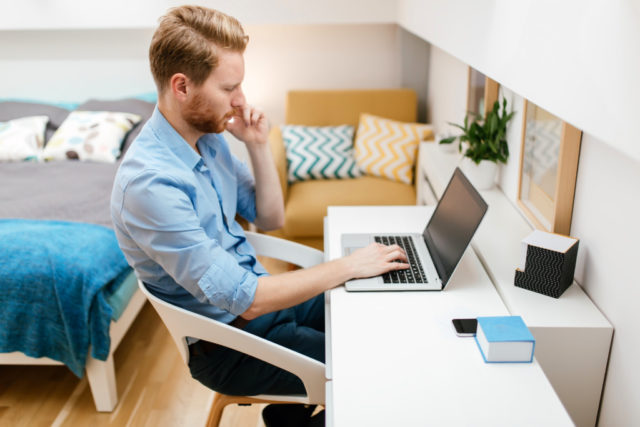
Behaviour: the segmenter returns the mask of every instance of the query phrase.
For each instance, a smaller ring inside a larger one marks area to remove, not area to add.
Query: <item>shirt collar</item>
[[[149,120],[152,129],[158,138],[160,142],[166,145],[185,165],[191,169],[195,168],[198,164],[202,162],[202,157],[194,150],[190,146],[186,141],[173,127],[165,118],[156,105],[153,113]]]
[[[222,137],[222,134],[211,133],[203,135],[197,142],[198,149],[199,149],[202,156],[205,161],[214,159],[217,155],[217,151],[216,147]]]

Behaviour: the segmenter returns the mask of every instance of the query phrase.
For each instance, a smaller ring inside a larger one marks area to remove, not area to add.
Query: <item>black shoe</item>
[[[306,427],[311,419],[311,415],[315,409],[315,406],[311,405],[295,404],[270,404],[263,409],[262,413],[262,417],[266,427]]]

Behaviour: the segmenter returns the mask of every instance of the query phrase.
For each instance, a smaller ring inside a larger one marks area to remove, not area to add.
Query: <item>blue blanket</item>
[[[0,352],[20,351],[32,357],[47,357],[65,363],[75,375],[82,378],[90,345],[93,357],[104,361],[108,357],[110,345],[109,328],[112,311],[105,298],[130,273],[130,269],[118,245],[113,230],[94,224],[53,221],[10,219],[0,221]]]

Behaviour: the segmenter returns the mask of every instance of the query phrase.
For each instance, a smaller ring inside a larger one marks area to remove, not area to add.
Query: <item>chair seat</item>
[[[327,215],[327,206],[388,205],[416,205],[416,194],[414,186],[377,177],[367,176],[352,179],[313,180],[294,183],[289,187],[285,215],[285,225],[284,230],[287,236],[304,237],[317,237],[323,235],[323,218]]]

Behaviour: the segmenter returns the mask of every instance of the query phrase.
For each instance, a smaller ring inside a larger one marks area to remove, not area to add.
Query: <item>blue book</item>
[[[520,316],[500,316],[498,317],[477,317],[478,325],[475,340],[486,363],[531,363],[534,355],[535,339]]]

